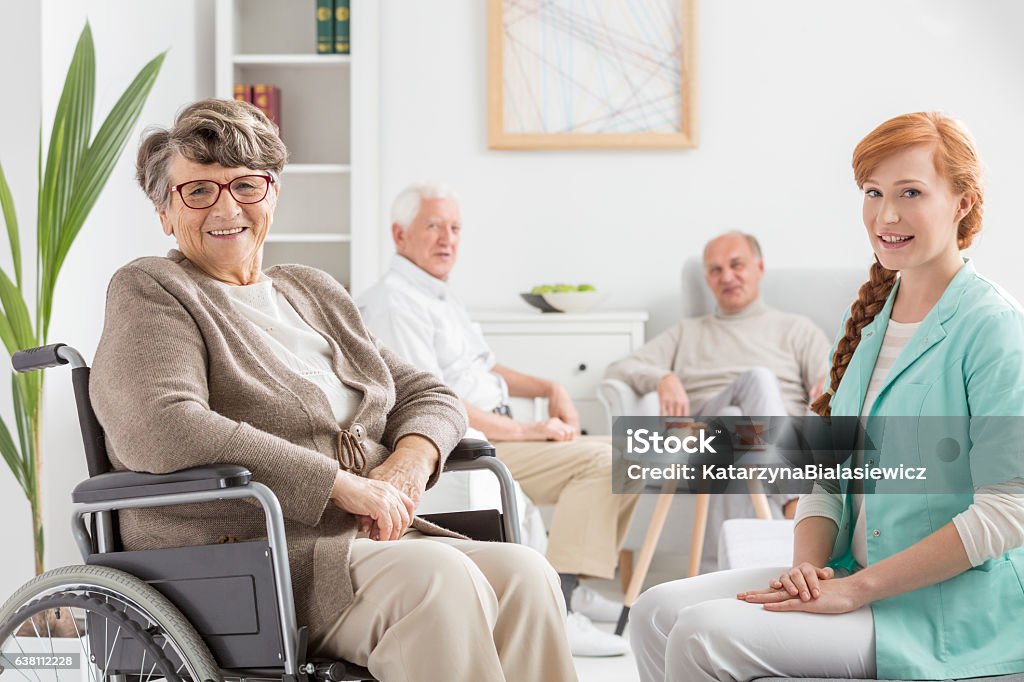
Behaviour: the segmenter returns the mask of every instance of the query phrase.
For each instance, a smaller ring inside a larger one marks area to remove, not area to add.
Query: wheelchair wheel
[[[21,587],[0,609],[0,673],[5,681],[44,682],[48,680],[70,680],[86,682],[102,682],[108,678],[138,680],[165,679],[171,682],[221,681],[219,668],[202,639],[169,600],[148,584],[122,571],[102,566],[67,566],[44,573]]]

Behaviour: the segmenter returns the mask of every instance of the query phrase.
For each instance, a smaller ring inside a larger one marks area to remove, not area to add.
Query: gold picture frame
[[[488,146],[492,149],[677,148],[697,147],[697,85],[696,0],[588,0],[583,4],[566,0],[488,0]]]

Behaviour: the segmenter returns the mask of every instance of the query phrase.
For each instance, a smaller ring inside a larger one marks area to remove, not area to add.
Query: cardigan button
[[[365,437],[366,433],[365,428],[362,424],[357,422],[352,424],[350,428],[351,433],[358,439],[361,440]]]
[[[880,535],[880,530],[876,529],[872,531],[872,535],[875,537],[879,537]]]

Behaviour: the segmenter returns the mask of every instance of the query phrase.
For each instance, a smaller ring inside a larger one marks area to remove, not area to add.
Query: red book
[[[281,126],[280,103],[281,105],[280,89],[270,84],[256,84],[252,86],[252,103],[263,111],[271,121],[277,125],[280,133]]]
[[[235,83],[233,89],[234,99],[239,101],[252,102],[252,87],[247,84],[243,84]]]

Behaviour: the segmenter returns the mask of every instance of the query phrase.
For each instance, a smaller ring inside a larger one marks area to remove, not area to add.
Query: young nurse
[[[815,494],[802,497],[796,518],[793,567],[725,571],[660,585],[643,594],[631,610],[631,640],[643,682],[745,680],[775,676],[933,680],[1024,672],[1024,442],[1005,436],[1018,420],[984,421],[986,417],[1024,416],[1024,313],[1011,295],[977,273],[973,263],[961,255],[981,229],[983,196],[979,160],[969,134],[957,121],[938,113],[914,113],[887,120],[861,141],[852,155],[855,180],[863,192],[863,220],[876,260],[849,311],[833,353],[830,388],[811,408],[823,415],[906,417],[950,416],[962,419],[943,420],[951,439],[966,446],[936,454],[928,432],[887,427],[865,467],[926,465],[944,483],[941,492],[927,480],[912,494]]]

